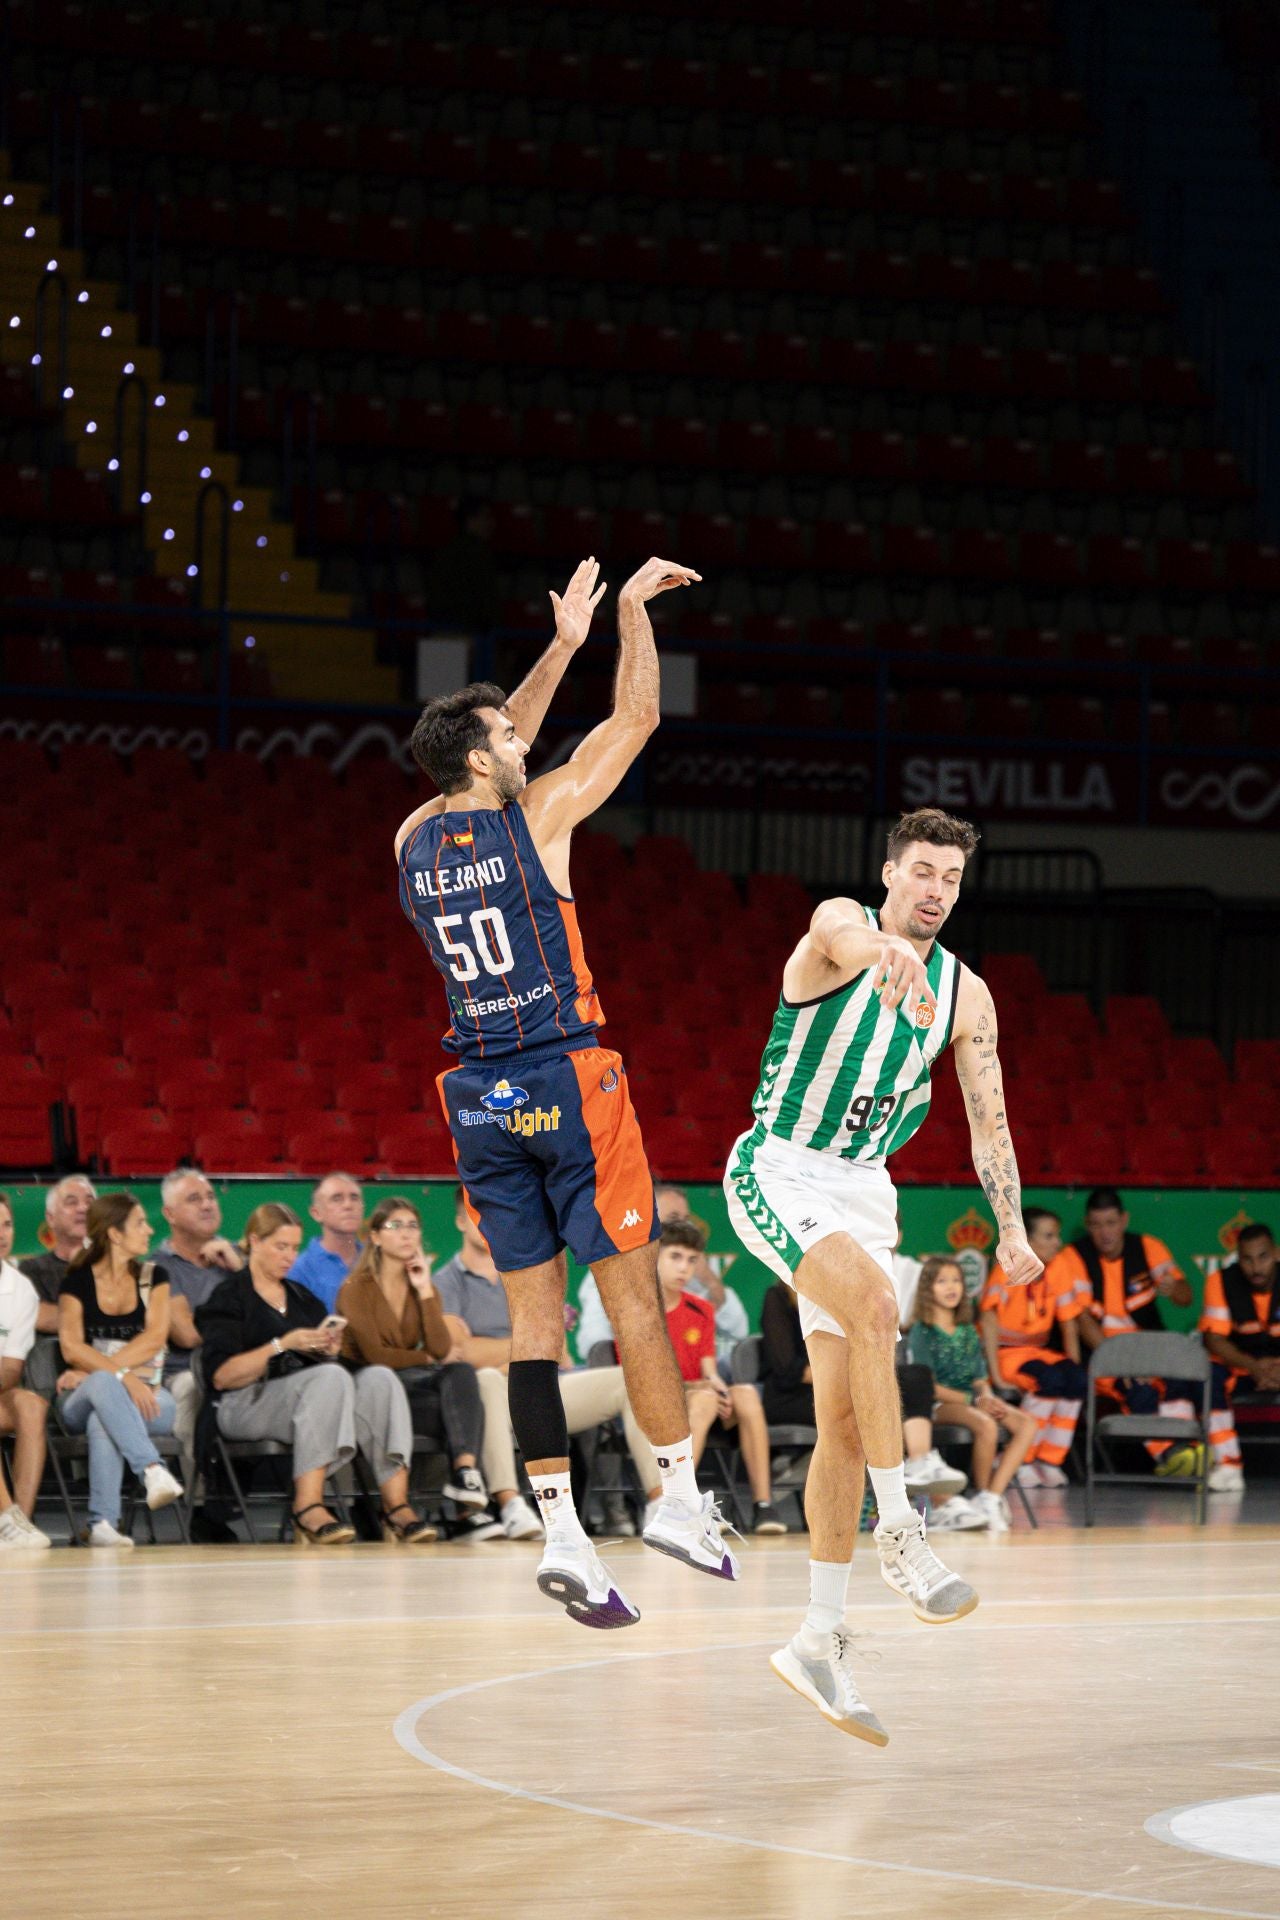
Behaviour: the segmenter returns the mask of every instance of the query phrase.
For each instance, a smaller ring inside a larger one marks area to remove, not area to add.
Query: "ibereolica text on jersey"
[[[421,897],[437,899],[500,884],[508,877],[502,856],[495,855],[487,860],[470,865],[455,867],[441,867],[438,871],[418,870],[413,876],[415,892]]]

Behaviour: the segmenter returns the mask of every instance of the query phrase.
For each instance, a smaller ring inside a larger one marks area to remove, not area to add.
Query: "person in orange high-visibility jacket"
[[[1023,1211],[1028,1242],[1046,1270],[1028,1286],[1011,1286],[999,1265],[992,1267],[981,1295],[981,1333],[993,1379],[1023,1389],[1023,1409],[1037,1417],[1039,1435],[1017,1477],[1022,1485],[1060,1486],[1068,1480],[1062,1465],[1071,1446],[1087,1386],[1077,1323],[1093,1299],[1086,1276],[1075,1278],[1060,1270],[1056,1280],[1049,1273],[1062,1247],[1060,1218],[1048,1209],[1032,1207]]]
[[[1126,1332],[1164,1329],[1159,1304],[1162,1298],[1179,1307],[1193,1304],[1192,1289],[1166,1245],[1155,1236],[1130,1232],[1130,1217],[1115,1188],[1095,1188],[1086,1201],[1085,1234],[1053,1262],[1059,1282],[1086,1277],[1092,1296],[1090,1311],[1079,1323],[1085,1344],[1094,1349],[1107,1339]],[[1184,1418],[1197,1416],[1202,1393],[1198,1383],[1179,1379],[1154,1382],[1127,1380],[1099,1381],[1099,1389],[1119,1399],[1131,1414],[1159,1413]],[[1227,1398],[1225,1368],[1214,1366],[1209,1436],[1214,1462],[1208,1484],[1212,1491],[1238,1491],[1243,1484],[1238,1438]],[[1192,1476],[1200,1469],[1196,1447],[1148,1442],[1159,1475]]]
[[[1280,1261],[1271,1228],[1259,1222],[1247,1224],[1237,1236],[1235,1260],[1223,1269],[1207,1275],[1200,1330],[1215,1364],[1215,1385],[1219,1370],[1225,1373],[1228,1400],[1240,1393],[1275,1403],[1280,1399]]]

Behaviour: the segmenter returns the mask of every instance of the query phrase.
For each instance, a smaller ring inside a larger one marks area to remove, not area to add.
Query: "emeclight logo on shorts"
[[[510,1132],[526,1137],[539,1133],[559,1130],[561,1110],[557,1104],[549,1109],[528,1106],[529,1096],[527,1091],[502,1079],[490,1091],[480,1097],[481,1112],[474,1109],[459,1109],[458,1122],[465,1127],[492,1125],[504,1126]]]

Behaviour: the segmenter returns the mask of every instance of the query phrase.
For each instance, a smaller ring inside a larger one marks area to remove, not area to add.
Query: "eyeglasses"
[[[392,1219],[383,1223],[382,1231],[403,1232],[419,1230],[419,1223],[415,1220],[396,1220]]]

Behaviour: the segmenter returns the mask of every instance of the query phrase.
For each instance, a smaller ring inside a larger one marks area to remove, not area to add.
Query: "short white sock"
[[[874,1492],[880,1521],[890,1527],[896,1527],[910,1521],[914,1511],[906,1494],[904,1465],[889,1468],[868,1466],[868,1472]]]
[[[691,1434],[655,1449],[663,1495],[680,1501],[695,1510],[701,1508],[701,1496],[697,1483],[693,1460]]]
[[[810,1560],[811,1599],[799,1636],[810,1651],[818,1652],[825,1646],[833,1632],[844,1623],[851,1566],[850,1562],[828,1563]]]
[[[574,1505],[570,1472],[561,1474],[531,1475],[530,1480],[538,1510],[547,1535],[586,1537]]]

